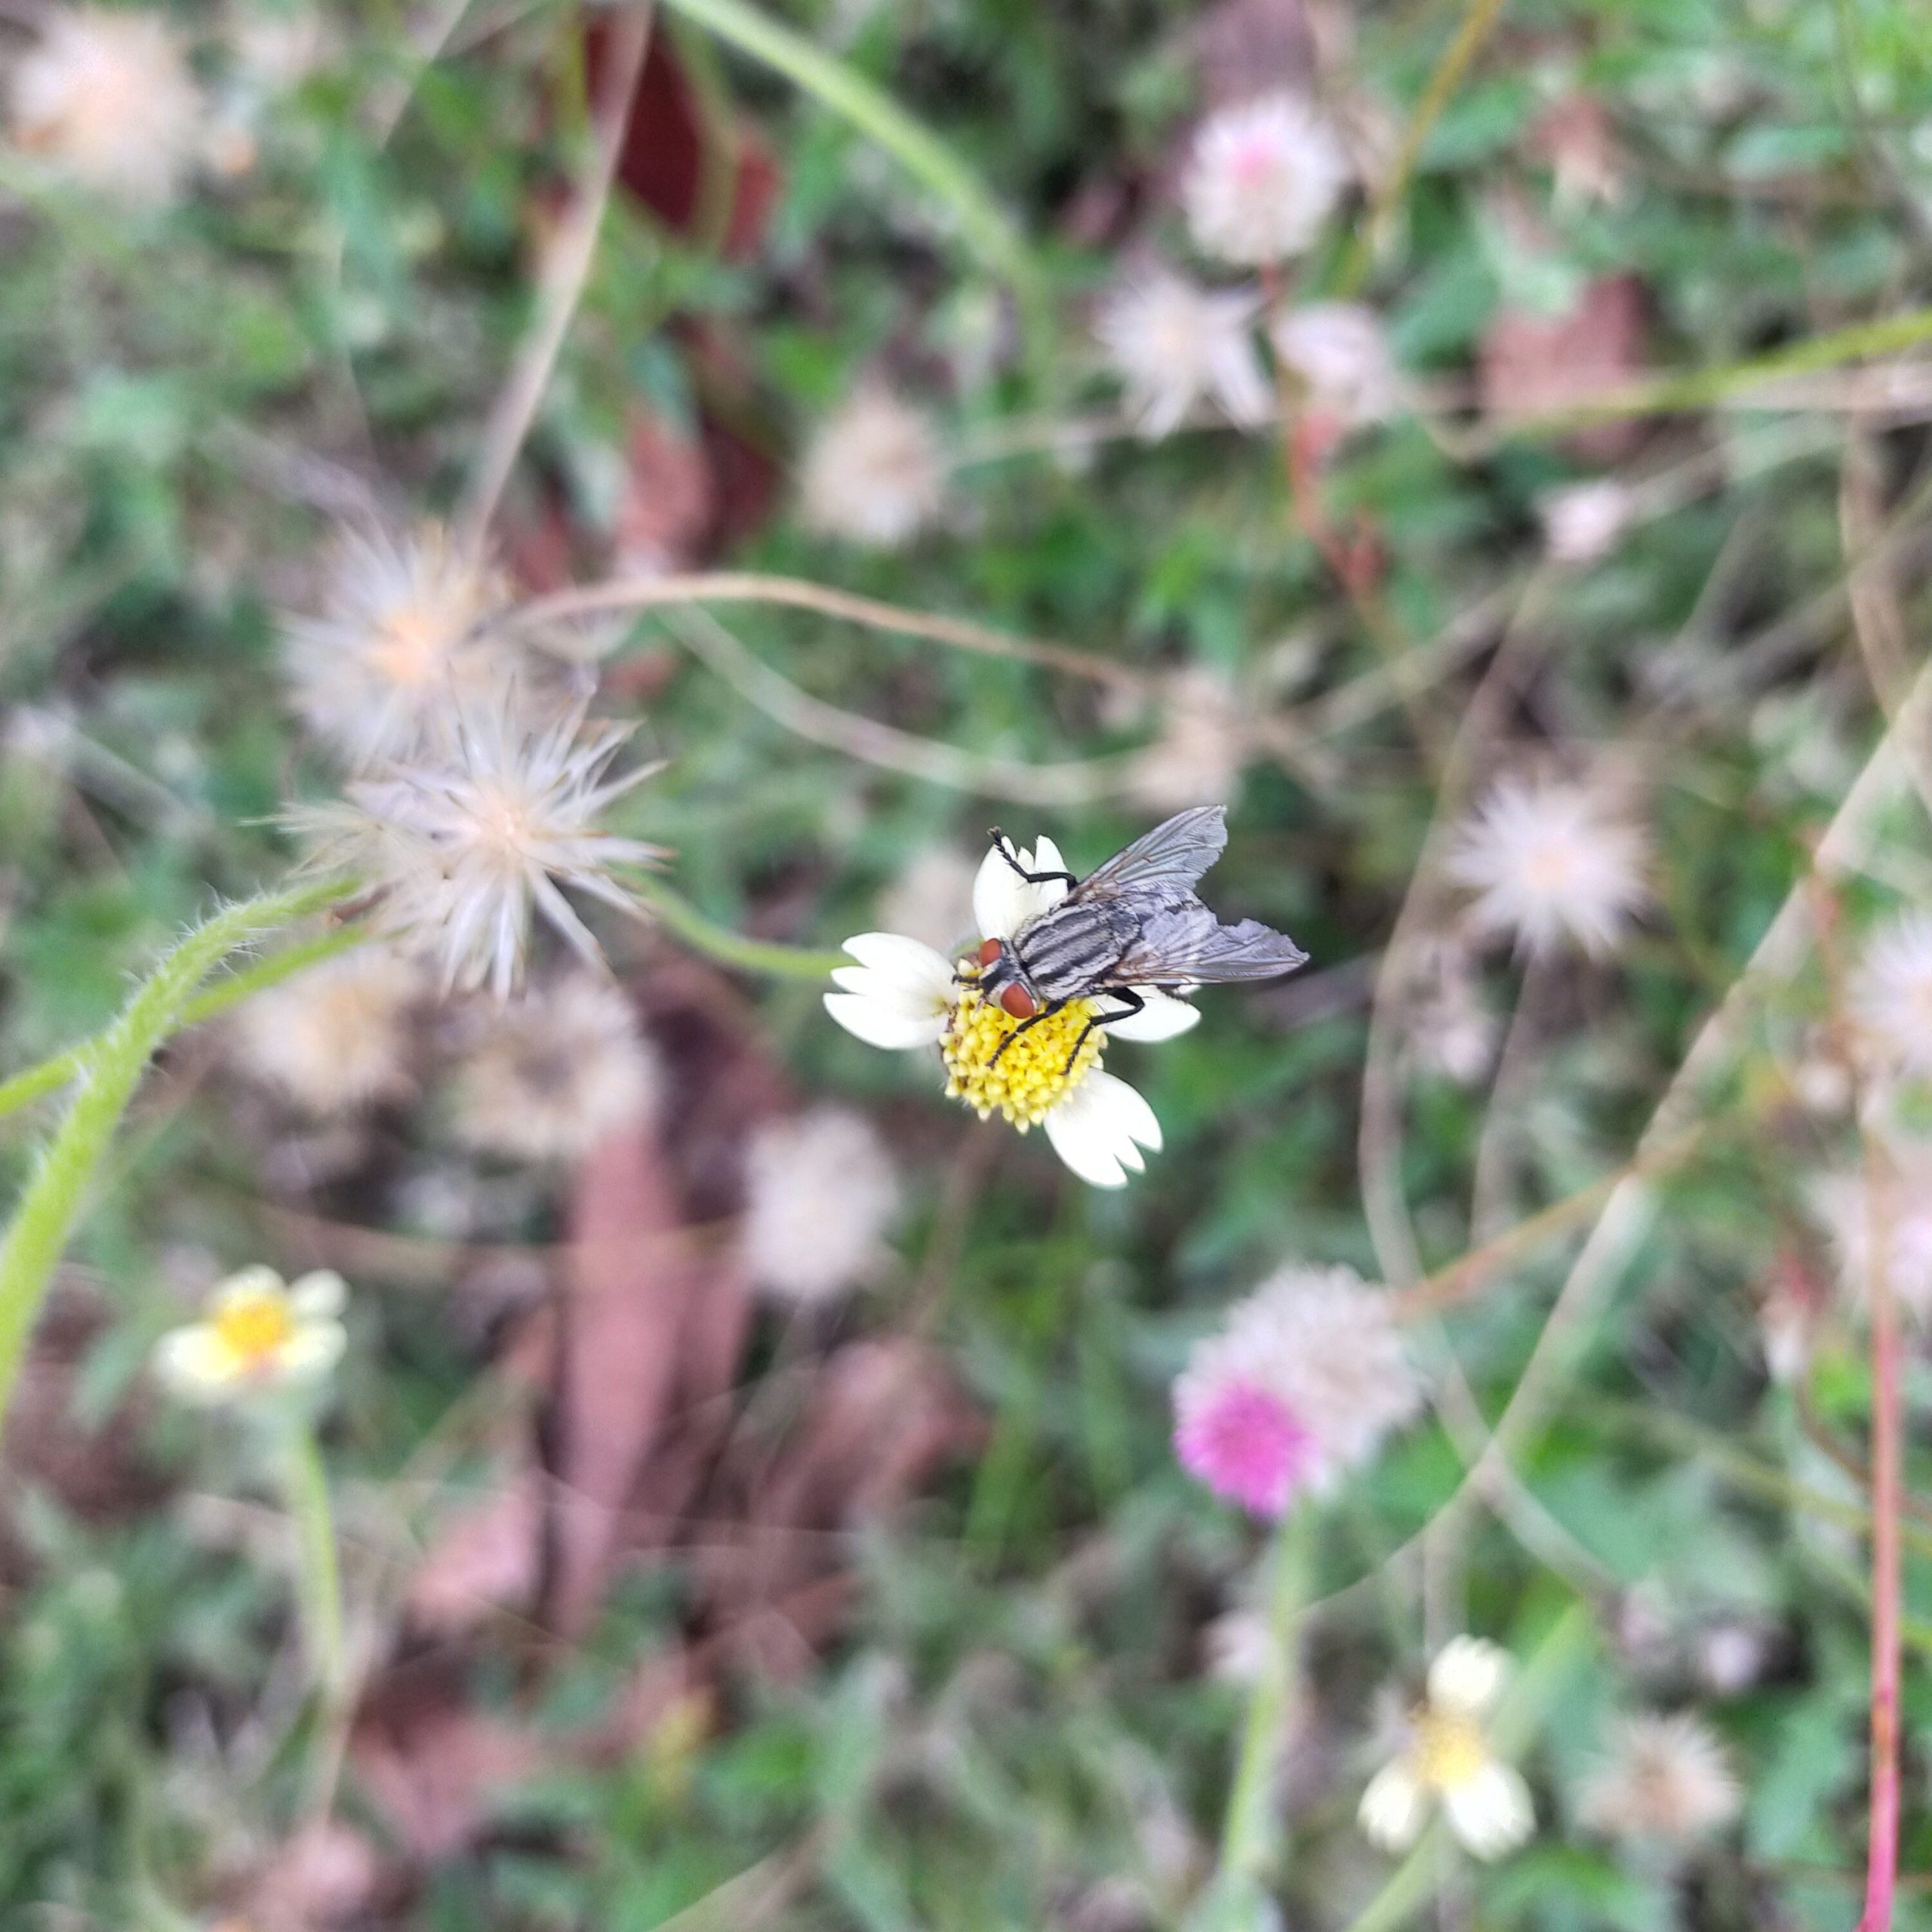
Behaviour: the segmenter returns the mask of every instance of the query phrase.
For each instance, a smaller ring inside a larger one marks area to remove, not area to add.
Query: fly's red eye
[[[1017,1020],[1032,1017],[1036,1011],[1035,1003],[1031,995],[1023,986],[1016,983],[1007,986],[999,995],[999,1004],[1007,1014]]]
[[[1001,957],[1004,949],[1003,942],[997,938],[987,938],[982,942],[978,949],[978,961],[982,968],[991,966]]]

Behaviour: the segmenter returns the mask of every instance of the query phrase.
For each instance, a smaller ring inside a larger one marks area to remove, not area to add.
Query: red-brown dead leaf
[[[1588,283],[1574,310],[1567,315],[1549,318],[1509,309],[1500,311],[1490,324],[1480,352],[1480,385],[1483,408],[1491,414],[1505,417],[1556,412],[1600,398],[1626,385],[1641,373],[1647,335],[1645,300],[1642,285],[1633,275],[1611,275]],[[1626,452],[1641,430],[1635,423],[1594,425],[1571,438],[1580,452],[1596,460],[1611,460]]]
[[[456,1854],[484,1827],[504,1792],[537,1769],[544,1756],[537,1740],[462,1701],[456,1685],[442,1675],[419,1671],[393,1672],[366,1702],[352,1737],[351,1755],[356,1772],[383,1822],[401,1848],[419,1862],[433,1863]]]
[[[534,1598],[540,1579],[543,1524],[541,1478],[533,1468],[520,1472],[495,1493],[451,1515],[431,1544],[409,1586],[406,1607],[411,1622],[426,1635],[448,1638],[471,1629],[499,1610],[527,1608]]]
[[[374,1903],[383,1879],[383,1863],[375,1847],[363,1833],[336,1820],[325,1820],[306,1826],[278,1850],[251,1882],[248,1903],[241,1921],[257,1932],[317,1932],[320,1927],[345,1924],[361,1919]]]
[[[695,559],[716,514],[716,497],[709,462],[701,438],[681,433],[662,417],[641,409],[633,416],[628,438],[626,485],[617,510],[613,536],[616,568],[621,572],[678,569]]]

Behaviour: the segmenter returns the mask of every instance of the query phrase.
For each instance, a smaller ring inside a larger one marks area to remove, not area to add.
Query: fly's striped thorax
[[[1112,971],[1138,936],[1141,921],[1136,913],[1116,903],[1075,903],[1050,909],[1025,927],[1010,942],[1020,968],[1035,992],[1048,1001],[1072,998],[1106,982]]]

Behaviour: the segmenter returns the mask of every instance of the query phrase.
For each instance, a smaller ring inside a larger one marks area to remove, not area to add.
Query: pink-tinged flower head
[[[1183,1467],[1216,1494],[1237,1503],[1258,1517],[1279,1518],[1317,1472],[1321,1459],[1318,1439],[1283,1399],[1255,1382],[1204,1374],[1183,1377],[1176,1388],[1175,1453]]]

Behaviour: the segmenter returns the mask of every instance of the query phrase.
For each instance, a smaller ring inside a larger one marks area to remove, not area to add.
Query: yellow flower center
[[[296,1323],[287,1299],[276,1294],[260,1291],[238,1297],[223,1307],[213,1320],[216,1334],[245,1370],[263,1367],[283,1349],[295,1335]]]
[[[1467,1783],[1487,1765],[1491,1754],[1480,1727],[1466,1715],[1424,1709],[1416,1716],[1414,1760],[1417,1777],[1423,1784],[1438,1792],[1451,1791]]]
[[[1023,1131],[1038,1122],[1100,1063],[1102,1035],[1097,1028],[1081,1037],[1096,1011],[1095,1001],[1073,1000],[1051,1017],[1029,1024],[1015,1019],[969,986],[963,988],[940,1046],[949,1077],[947,1094],[964,1100],[984,1118],[996,1110]]]

